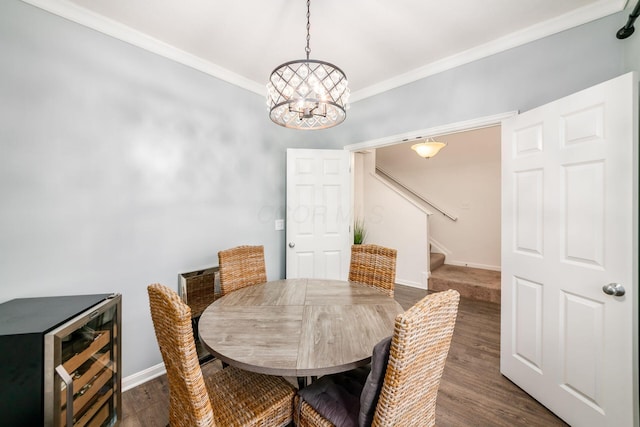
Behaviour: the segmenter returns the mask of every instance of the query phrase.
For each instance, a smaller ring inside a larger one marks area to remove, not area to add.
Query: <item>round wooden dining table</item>
[[[369,363],[374,345],[384,338],[392,335],[396,316],[404,311],[396,301],[377,288],[354,282],[318,279],[284,279],[246,287],[232,292],[217,300],[205,309],[199,320],[198,332],[201,342],[209,352],[227,364],[258,373],[305,378],[341,372]]]

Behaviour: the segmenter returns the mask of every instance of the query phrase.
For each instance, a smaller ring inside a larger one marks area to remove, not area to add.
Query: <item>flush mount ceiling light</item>
[[[267,102],[270,118],[274,123],[288,128],[309,130],[330,128],[345,121],[350,91],[345,73],[335,65],[322,61],[309,59],[310,51],[310,0],[307,0],[307,17],[306,60],[296,60],[284,63],[276,68],[271,74],[267,88]]]
[[[443,148],[448,144],[443,142],[435,141],[431,138],[423,140],[423,142],[412,145],[411,148],[420,156],[424,158],[430,158],[434,156]]]

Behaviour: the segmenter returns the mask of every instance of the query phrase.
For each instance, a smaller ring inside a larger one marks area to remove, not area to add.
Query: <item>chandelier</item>
[[[439,151],[447,145],[447,144],[443,142],[435,141],[431,138],[427,138],[423,142],[412,145],[411,148],[420,156],[427,159],[432,157],[436,155]]]
[[[307,15],[306,60],[294,60],[280,65],[271,73],[267,89],[267,101],[270,119],[275,123],[283,127],[308,130],[329,128],[337,125],[345,121],[350,91],[345,73],[335,65],[322,61],[309,59],[310,51],[310,0],[307,0]]]

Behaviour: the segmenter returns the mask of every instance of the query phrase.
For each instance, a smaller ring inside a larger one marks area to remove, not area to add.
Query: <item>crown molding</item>
[[[21,0],[24,2],[89,28],[177,62],[265,97],[266,93],[265,86],[206,60],[184,51],[118,22],[88,10],[66,0]]]
[[[351,103],[359,101],[430,76],[525,44],[604,17],[623,10],[627,0],[600,0],[600,1],[544,22],[507,35],[495,40],[434,62],[395,77],[354,92],[350,96]]]
[[[627,0],[600,0],[600,1],[545,22],[535,25],[493,41],[423,66],[398,76],[370,86],[352,93],[349,101],[353,103],[427,77],[495,54],[606,16],[623,10]],[[67,0],[21,0],[24,2],[120,40],[170,59],[262,96],[266,93],[264,85],[251,80],[229,70],[184,51],[113,20],[81,7]]]

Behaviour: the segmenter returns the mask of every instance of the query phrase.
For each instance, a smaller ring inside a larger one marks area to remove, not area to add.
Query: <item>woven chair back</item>
[[[353,281],[362,283],[382,289],[388,296],[394,296],[397,250],[373,244],[362,244],[360,245],[352,245],[349,275],[349,281]]]
[[[195,427],[214,426],[214,418],[210,400],[199,363],[193,336],[190,308],[183,302],[176,292],[160,284],[154,284],[147,287],[148,292],[152,319],[158,343],[166,369],[170,395],[169,419],[171,427]]]
[[[267,282],[267,280],[263,246],[254,246],[244,245],[218,252],[220,281],[221,295],[223,296],[238,289],[248,286]]]
[[[372,426],[392,426],[407,425],[434,426],[437,394],[454,330],[460,295],[455,289],[428,295],[404,313],[397,316],[390,351],[390,355]]]

